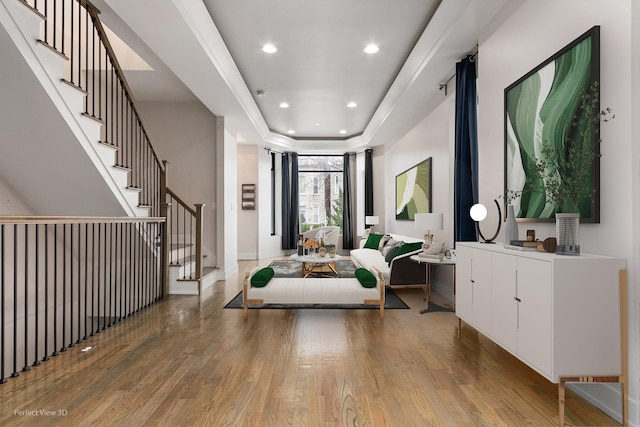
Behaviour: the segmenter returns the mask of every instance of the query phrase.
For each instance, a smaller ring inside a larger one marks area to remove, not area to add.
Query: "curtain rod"
[[[272,153],[281,154],[285,154],[267,147],[264,147],[264,148],[267,152],[268,155]],[[365,150],[353,153],[348,153],[351,155],[355,155],[363,153],[367,150],[365,148]],[[326,154],[329,155],[331,154]],[[313,155],[312,153],[311,155]]]
[[[442,83],[439,84],[439,90],[443,90],[443,88],[445,92],[445,96],[447,96],[448,85],[451,80],[456,76],[456,72],[454,72],[447,80]],[[466,57],[470,57],[471,62],[474,62],[478,54],[478,50],[476,50],[475,53],[464,56]]]

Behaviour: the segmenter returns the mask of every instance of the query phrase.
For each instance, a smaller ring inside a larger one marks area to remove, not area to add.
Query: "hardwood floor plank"
[[[556,425],[557,421],[557,388],[468,325],[463,324],[461,340],[457,336],[457,320],[453,312],[418,313],[425,306],[422,290],[397,290],[398,295],[412,308],[408,310],[387,310],[384,322],[380,320],[376,310],[253,310],[246,322],[241,311],[222,307],[240,291],[245,271],[257,265],[269,265],[269,260],[240,262],[239,274],[206,290],[201,296],[172,296],[128,319],[0,386],[0,425],[173,426],[518,426]],[[566,425],[614,426],[619,424],[569,391],[566,406]],[[64,410],[66,415],[47,418],[20,415],[25,409]],[[86,346],[94,347],[86,353],[79,350]]]

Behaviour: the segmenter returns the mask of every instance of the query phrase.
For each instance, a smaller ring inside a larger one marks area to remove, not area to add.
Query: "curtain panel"
[[[354,233],[353,208],[351,178],[351,157],[350,153],[345,153],[343,156],[344,161],[343,172],[343,250],[353,249]]]
[[[365,150],[364,178],[365,204],[365,216],[373,216],[374,214],[373,184],[372,155],[373,151],[374,150],[369,148]]]
[[[478,140],[477,107],[476,66],[472,56],[468,56],[456,64],[455,136],[454,183],[454,235],[455,241],[474,241],[478,240],[475,224],[469,213],[470,207],[478,201]]]
[[[286,152],[282,154],[281,162],[282,168],[282,250],[296,249],[299,231],[299,217],[298,194],[298,154]]]

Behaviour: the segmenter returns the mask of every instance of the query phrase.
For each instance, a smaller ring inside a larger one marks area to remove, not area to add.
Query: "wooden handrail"
[[[101,217],[79,216],[0,216],[0,224],[61,224],[108,223],[162,223],[166,222],[166,218],[162,217]]]
[[[168,194],[174,199],[186,210],[193,216],[195,217],[196,215],[196,211],[192,208],[185,202],[174,192],[167,187],[166,189],[167,193]]]
[[[164,172],[164,164],[160,159],[149,137],[145,126],[141,116],[137,110],[135,104],[132,91],[125,77],[114,50],[106,34],[99,18],[100,11],[92,4],[87,0],[78,0],[80,4],[86,8],[90,15],[94,26],[102,43],[103,44],[111,62],[114,70],[123,88],[129,104],[136,117],[140,124],[143,133],[153,153],[160,170]]]

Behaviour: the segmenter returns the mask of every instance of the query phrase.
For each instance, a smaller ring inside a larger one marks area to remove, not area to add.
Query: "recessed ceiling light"
[[[353,108],[357,107],[357,103],[353,102],[349,102],[347,105],[348,108]]]
[[[291,135],[295,134],[295,131],[291,129],[286,132]]]
[[[341,134],[346,134],[347,132],[347,131],[343,129],[338,132]]]
[[[321,123],[317,122],[316,121],[315,126],[320,126],[320,124]]]
[[[369,54],[373,54],[378,52],[379,51],[379,47],[377,45],[373,44],[370,44],[365,47],[364,52]]]
[[[289,108],[290,105],[288,103],[284,102],[283,102],[279,104],[279,107],[285,109],[285,108]]]
[[[262,47],[262,51],[266,53],[273,53],[277,52],[278,49],[272,44],[266,44]]]

